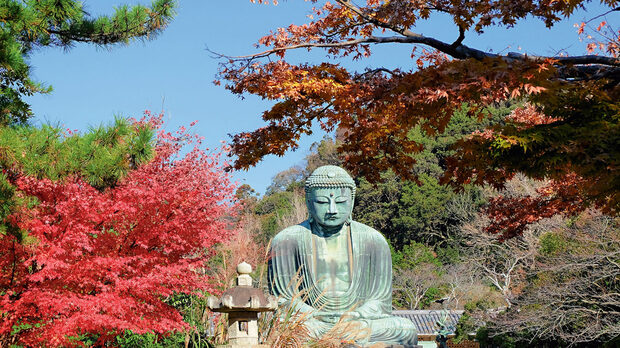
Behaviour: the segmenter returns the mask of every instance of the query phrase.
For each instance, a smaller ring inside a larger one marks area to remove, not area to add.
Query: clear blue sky
[[[34,122],[60,124],[71,129],[85,130],[90,126],[109,122],[116,115],[140,117],[145,109],[157,112],[164,110],[166,117],[166,128],[171,130],[196,120],[195,132],[206,138],[206,145],[212,148],[229,139],[228,134],[255,129],[263,125],[260,115],[270,104],[252,96],[240,99],[212,83],[219,63],[204,49],[208,46],[212,50],[230,55],[241,55],[255,52],[253,44],[270,30],[293,23],[302,24],[313,4],[299,0],[281,1],[279,6],[254,5],[248,0],[181,0],[177,16],[166,30],[154,40],[106,49],[85,45],[78,45],[67,51],[57,48],[44,48],[34,53],[30,59],[35,79],[53,85],[54,91],[49,95],[39,95],[28,98],[36,117]],[[583,54],[585,45],[579,41],[573,24],[600,14],[604,11],[598,9],[589,13],[582,12],[548,30],[539,21],[528,20],[509,30],[490,30],[482,36],[469,33],[464,43],[482,49],[498,52],[519,51],[534,54],[552,55],[563,50],[573,54]],[[247,172],[236,173],[235,177],[242,183],[248,183],[262,194],[276,173],[302,162],[311,144],[325,135],[317,131],[313,136],[303,139],[299,150],[282,157],[271,156]],[[347,65],[359,67],[367,66],[408,67],[413,63],[409,58],[411,47],[392,45],[375,47],[372,59]],[[421,25],[416,31],[452,42],[458,36],[454,26],[443,17]],[[111,13],[114,6],[122,4],[149,3],[149,1],[85,1],[85,8],[93,14]],[[320,54],[307,55],[304,51],[294,55],[300,59],[318,59]]]

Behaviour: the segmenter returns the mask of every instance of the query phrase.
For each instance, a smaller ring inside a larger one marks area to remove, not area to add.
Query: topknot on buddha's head
[[[356,186],[352,177],[341,167],[330,165],[322,166],[313,171],[311,175],[307,179],[305,183],[305,188],[306,196],[312,189],[319,188],[349,188],[353,197],[355,196]]]

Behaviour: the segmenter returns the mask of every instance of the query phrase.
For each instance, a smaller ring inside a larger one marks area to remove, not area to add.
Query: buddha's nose
[[[337,213],[335,201],[336,200],[330,199],[329,207],[328,212],[330,214],[335,214]]]

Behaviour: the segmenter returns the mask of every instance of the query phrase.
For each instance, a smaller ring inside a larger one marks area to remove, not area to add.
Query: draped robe
[[[331,313],[337,317],[348,312],[359,313],[359,318],[355,319],[362,327],[370,329],[371,335],[366,343],[378,342],[408,344],[416,344],[417,338],[415,326],[409,320],[391,315],[392,295],[392,270],[390,249],[384,237],[377,231],[366,225],[353,221],[340,232],[347,234],[347,248],[339,251],[348,255],[349,270],[348,289],[338,292],[326,291],[321,284],[324,278],[334,276],[325,273],[323,268],[316,266],[323,260],[317,260],[321,246],[318,242],[322,237],[312,233],[312,229],[308,220],[302,223],[285,229],[276,235],[272,241],[268,265],[268,276],[270,292],[279,298],[280,306],[290,305],[293,300],[296,310],[311,313],[305,324],[314,337],[320,337],[333,327],[333,322],[322,320],[320,316],[313,316],[312,313]]]

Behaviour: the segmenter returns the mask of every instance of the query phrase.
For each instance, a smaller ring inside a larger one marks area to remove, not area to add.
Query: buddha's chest
[[[328,238],[317,238],[313,244],[312,256],[315,261],[314,273],[317,285],[321,289],[336,295],[344,292],[350,287],[351,281],[351,246],[347,233],[342,234]]]

